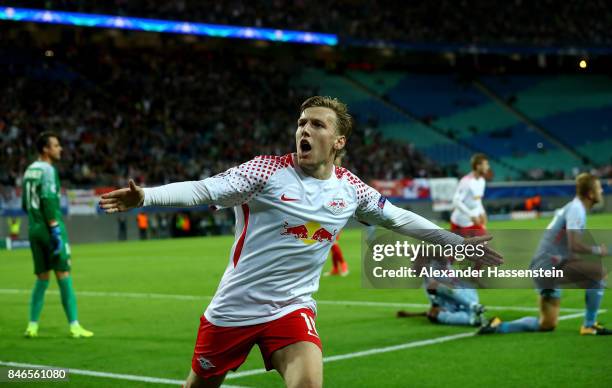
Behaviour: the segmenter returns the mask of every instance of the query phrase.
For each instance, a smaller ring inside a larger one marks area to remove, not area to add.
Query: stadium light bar
[[[0,20],[6,20],[20,22],[44,23],[90,27],[134,30],[151,32],[199,35],[220,38],[234,38],[322,45],[333,46],[338,44],[338,35],[322,33],[238,26],[220,25],[144,18],[126,17],[107,15],[57,11],[8,7],[0,7]]]

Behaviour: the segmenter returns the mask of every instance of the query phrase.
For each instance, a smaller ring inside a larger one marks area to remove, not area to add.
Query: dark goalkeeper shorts
[[[53,270],[56,271],[70,271],[70,248],[67,239],[67,235],[62,227],[62,247],[59,255],[54,255],[52,254],[53,249],[49,233],[46,229],[30,230],[29,236],[30,246],[32,253],[34,264],[34,273],[39,274]]]

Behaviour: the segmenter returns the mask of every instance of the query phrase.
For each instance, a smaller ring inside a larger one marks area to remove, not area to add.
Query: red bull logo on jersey
[[[281,233],[284,236],[291,236],[298,240],[300,240],[306,244],[312,244],[318,242],[333,242],[338,230],[330,231],[316,222],[310,221],[305,224],[293,226],[289,226],[288,222],[284,222]]]
[[[290,226],[289,227],[287,222],[285,222],[283,226],[283,231],[280,235],[290,235],[296,238],[297,239],[304,239],[308,238],[308,231],[305,225]]]
[[[317,229],[312,236],[312,240],[319,241],[317,242],[322,242],[326,241],[331,243],[336,233],[335,229],[332,234],[329,231],[322,227],[322,228]]]

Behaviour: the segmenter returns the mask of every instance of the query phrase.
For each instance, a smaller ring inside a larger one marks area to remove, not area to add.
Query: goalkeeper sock
[[[76,296],[73,287],[72,280],[71,276],[68,276],[58,280],[58,284],[60,288],[61,298],[62,304],[67,317],[69,323],[72,323],[78,320],[77,315],[77,309]]]
[[[539,319],[535,317],[525,317],[520,319],[512,321],[506,322],[502,322],[497,328],[497,332],[500,333],[530,332],[539,331]]]
[[[585,297],[586,307],[584,323],[584,327],[592,327],[596,323],[596,319],[599,308],[605,291],[601,288],[595,289],[589,289],[585,290]]]
[[[40,317],[44,302],[45,293],[49,283],[49,280],[45,280],[37,279],[34,286],[31,297],[30,306],[30,322],[38,322]]]

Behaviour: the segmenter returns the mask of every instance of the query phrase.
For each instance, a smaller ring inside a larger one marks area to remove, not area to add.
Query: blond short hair
[[[485,154],[479,153],[477,153],[472,156],[470,161],[472,169],[473,170],[475,170],[478,165],[479,165],[486,160],[488,160],[488,158]]]
[[[302,103],[300,113],[303,113],[305,109],[313,107],[324,107],[333,110],[336,114],[336,127],[337,133],[348,138],[352,131],[353,120],[351,116],[348,112],[348,108],[346,104],[339,100],[340,99],[324,96],[314,96],[307,99]]]
[[[576,176],[576,193],[580,198],[584,198],[588,196],[592,192],[596,191],[596,183],[598,180],[598,178],[590,173],[585,172],[580,174]]]

